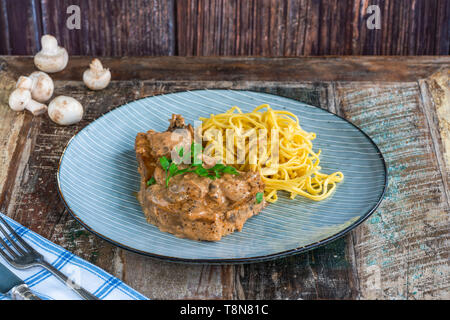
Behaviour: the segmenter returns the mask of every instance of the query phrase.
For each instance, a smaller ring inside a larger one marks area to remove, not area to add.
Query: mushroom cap
[[[13,91],[9,97],[9,105],[12,110],[17,111],[23,111],[25,108],[30,102],[32,100],[31,93],[29,90],[22,88],[18,88]]]
[[[67,66],[68,60],[68,53],[64,48],[60,48],[57,55],[49,55],[41,52],[37,54],[34,58],[34,62],[37,68],[45,72],[49,73],[53,73],[61,71]]]
[[[45,72],[51,73],[58,72],[64,69],[68,62],[68,54],[66,50],[62,47],[58,46],[57,39],[50,35],[45,35],[41,38],[42,50],[36,54],[34,58],[34,62],[37,68]]]
[[[65,96],[58,96],[51,101],[48,107],[48,113],[51,120],[58,124],[63,125],[69,125],[74,124],[78,122],[82,119],[83,115],[83,108],[80,102],[75,99],[71,97]]]
[[[111,74],[110,70],[103,67],[99,59],[95,59],[90,63],[90,68],[84,71],[83,76],[83,81],[88,88],[92,90],[102,90],[108,86],[111,79]]]
[[[22,88],[27,90],[31,90],[33,85],[33,80],[29,77],[24,76],[20,76],[16,84],[16,88]]]
[[[53,94],[54,90],[54,85],[53,81],[49,75],[44,72],[37,71],[30,74],[29,76],[33,81],[33,85],[31,90],[32,98],[39,102],[45,102],[49,100]]]
[[[88,88],[92,90],[101,90],[107,87],[108,86],[111,79],[111,75],[110,70],[106,69],[100,73],[96,73],[92,72],[89,68],[83,74],[83,81]]]

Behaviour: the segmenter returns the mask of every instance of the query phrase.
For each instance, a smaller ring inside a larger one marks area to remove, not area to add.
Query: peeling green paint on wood
[[[444,272],[448,267],[448,225],[449,204],[446,200],[446,187],[443,183],[438,162],[434,150],[430,147],[433,143],[420,97],[420,89],[418,83],[410,84],[392,84],[373,86],[367,85],[356,88],[347,84],[337,85],[341,110],[346,117],[364,130],[379,146],[386,160],[389,174],[389,185],[384,201],[368,222],[356,230],[358,240],[355,249],[362,263],[361,269],[362,296],[390,299],[420,298],[433,299],[446,296],[450,285],[450,277],[438,277],[431,269],[436,268]],[[380,287],[373,287],[370,282],[374,276],[366,270],[376,270]],[[428,251],[422,250],[424,242],[428,245]]]

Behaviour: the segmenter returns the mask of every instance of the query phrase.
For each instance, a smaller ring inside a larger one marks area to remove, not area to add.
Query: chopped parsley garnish
[[[150,178],[147,182],[147,186],[153,185],[156,181],[154,177]]]
[[[213,180],[217,178],[221,178],[223,174],[230,174],[239,175],[239,172],[235,168],[231,166],[227,166],[223,164],[216,164],[211,168],[207,168],[203,167],[202,163],[197,157],[199,149],[203,146],[193,143],[192,142],[190,153],[189,155],[184,154],[183,147],[178,150],[179,157],[183,157],[190,156],[192,164],[187,168],[183,169],[179,169],[177,164],[170,159],[168,159],[164,156],[159,159],[161,166],[166,172],[166,187],[168,187],[169,181],[174,176],[183,174],[191,172],[203,177],[207,177]],[[154,177],[147,182],[147,185],[150,185],[154,183]],[[152,183],[149,182],[153,179]]]
[[[258,192],[256,195],[256,203],[258,204],[262,202],[263,200],[263,196],[264,196],[263,192]]]
[[[180,147],[180,149],[178,151],[179,156],[182,157],[183,157],[183,153],[184,153],[183,147]]]
[[[169,160],[164,156],[159,159],[161,166],[164,170],[167,170],[169,168],[170,164],[170,160]]]

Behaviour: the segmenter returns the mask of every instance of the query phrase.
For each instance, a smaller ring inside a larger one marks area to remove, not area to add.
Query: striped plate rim
[[[100,119],[110,112],[127,104],[147,99],[151,97],[163,96],[168,94],[160,94],[129,101],[122,105],[117,106],[106,112],[98,117],[69,139],[60,157],[56,174],[57,186],[58,193],[64,205],[71,216],[87,230],[98,237],[120,248],[149,257],[167,261],[194,264],[240,264],[267,261],[298,254],[314,249],[327,244],[342,237],[365,221],[375,212],[382,202],[386,193],[388,184],[388,172],[385,159],[381,151],[375,142],[361,129],[350,121],[339,115],[315,106],[308,105],[308,107],[320,109],[339,118],[349,124],[361,133],[372,144],[380,158],[383,166],[384,180],[383,189],[377,201],[372,208],[363,214],[357,219],[346,227],[332,235],[319,241],[314,242],[307,245],[271,254],[249,257],[240,258],[206,259],[194,259],[175,257],[152,253],[131,247],[117,241],[93,229],[78,216],[70,207],[65,199],[61,189],[60,170],[65,154],[71,143],[81,131],[88,127],[96,121]],[[192,90],[169,93],[170,94],[186,92],[207,91],[209,89],[198,89]],[[259,93],[263,93],[257,91],[244,89],[240,90],[227,90],[232,91],[237,91]],[[280,97],[298,102],[297,100],[290,98],[279,96]],[[263,92],[264,94],[277,97],[277,95]]]

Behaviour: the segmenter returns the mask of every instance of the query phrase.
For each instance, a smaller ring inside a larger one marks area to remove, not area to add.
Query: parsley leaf
[[[166,187],[168,187],[169,180],[174,176],[191,172],[203,177],[207,177],[213,180],[221,178],[224,173],[239,175],[239,173],[236,168],[219,163],[208,169],[204,167],[201,161],[197,156],[200,150],[203,150],[203,147],[199,144],[191,143],[191,150],[190,154],[185,154],[182,147],[177,151],[180,157],[191,157],[192,163],[188,168],[183,169],[179,169],[177,164],[172,161],[168,159],[164,156],[159,159],[161,166],[166,172]],[[156,182],[153,180],[152,184]],[[150,183],[150,179],[148,183]]]
[[[227,167],[223,164],[219,163],[215,165],[210,169],[216,171],[217,171],[225,169]]]
[[[198,165],[199,164],[201,165],[202,163],[202,159],[198,156],[200,155],[202,150],[204,150],[203,146],[194,142],[191,145],[191,163]]]
[[[168,187],[168,183],[170,178],[178,171],[178,166],[173,162],[171,162],[169,167],[167,171],[166,169],[166,187]]]
[[[169,171],[168,169],[170,175],[172,175],[178,170],[178,166],[173,162],[171,162],[169,167]]]
[[[258,204],[262,202],[263,200],[263,196],[264,196],[263,192],[258,192],[256,195],[256,203]]]
[[[201,176],[208,176],[209,174],[208,170],[201,166],[200,166],[196,168],[194,172],[198,175]]]
[[[147,186],[154,185],[152,184],[156,183],[156,181],[154,177],[150,178],[147,182]]]
[[[236,168],[230,166],[226,166],[223,170],[223,173],[225,173],[239,175],[238,170],[237,172]]]
[[[164,170],[167,170],[169,167],[170,163],[168,159],[164,156],[159,159],[161,166]]]

